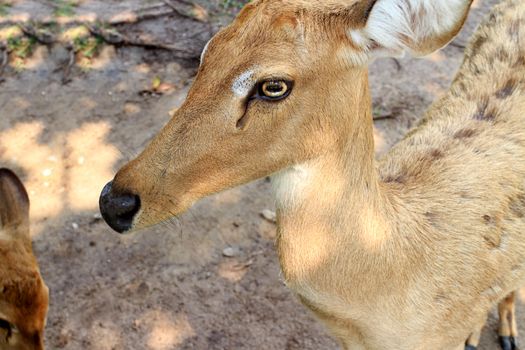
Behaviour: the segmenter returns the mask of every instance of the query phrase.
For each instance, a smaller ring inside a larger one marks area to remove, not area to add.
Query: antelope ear
[[[377,0],[372,2],[371,7],[368,11],[368,17],[363,28],[349,30],[349,35],[356,45],[368,51],[374,56],[398,56],[407,51],[416,56],[422,56],[430,53],[446,45],[460,30],[467,16],[472,0]]]
[[[24,186],[17,176],[10,169],[0,168],[0,230],[4,231],[7,234],[13,236],[10,238],[16,238],[15,235],[21,234],[25,234],[29,235],[29,198]]]

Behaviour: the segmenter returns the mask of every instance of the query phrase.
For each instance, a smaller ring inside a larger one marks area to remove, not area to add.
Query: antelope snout
[[[136,195],[115,193],[112,189],[112,182],[110,182],[104,186],[99,199],[99,206],[102,216],[108,225],[117,232],[122,233],[131,229],[134,216],[136,215],[140,208],[140,197]]]

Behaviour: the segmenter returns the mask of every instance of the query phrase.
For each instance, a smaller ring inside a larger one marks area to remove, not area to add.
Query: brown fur
[[[360,64],[364,54],[348,38],[346,31],[363,25],[362,17],[352,12],[366,8],[356,1],[338,2],[275,1],[261,0],[248,5],[241,13],[239,19],[213,39],[185,104],[139,157],[120,170],[113,181],[115,190],[140,194],[142,207],[134,222],[135,229],[150,225],[182,212],[200,197],[276,172],[276,193],[278,201],[278,251],[286,283],[298,294],[302,302],[321,318],[346,349],[461,349],[466,339],[475,343],[489,308],[520,286],[525,278],[524,202],[525,190],[525,96],[523,92],[525,69],[520,32],[525,30],[525,4],[518,0],[508,0],[497,6],[475,35],[450,91],[429,109],[422,124],[378,162],[374,160],[372,124],[366,65]],[[229,87],[237,76],[257,65],[257,78],[276,75],[294,78],[295,88],[289,98],[274,104],[254,100],[247,108],[246,101],[233,96]],[[465,19],[462,15],[455,26],[415,44],[429,52],[452,38]],[[243,131],[235,128],[238,118],[248,118]]]
[[[32,251],[29,233],[29,202],[26,191],[16,176],[10,171],[6,169],[0,169],[0,255],[2,262],[0,268],[0,321],[3,325],[6,321],[17,329],[5,329],[0,323],[0,349],[5,350],[21,350],[44,349],[43,340],[43,334],[48,305],[48,290],[40,275],[37,263]]]

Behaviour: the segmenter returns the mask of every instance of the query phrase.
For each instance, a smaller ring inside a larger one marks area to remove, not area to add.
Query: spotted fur
[[[346,349],[394,350],[417,349],[463,349],[465,341],[475,343],[490,308],[518,288],[525,280],[525,228],[523,195],[525,191],[525,96],[523,92],[524,61],[521,33],[525,28],[525,4],[520,0],[503,0],[480,27],[466,51],[465,60],[448,93],[430,107],[421,124],[379,161],[374,160],[373,127],[367,65],[378,52],[408,51],[418,54],[433,51],[452,39],[462,25],[471,1],[449,0],[324,0],[256,0],[247,5],[231,25],[218,33],[211,42],[186,102],[140,156],[120,169],[112,184],[120,191],[141,196],[141,211],[134,221],[134,229],[154,224],[186,210],[193,202],[209,194],[265,176],[274,175],[278,222],[277,248],[285,282],[325,324]],[[238,94],[230,92],[246,71],[253,71],[253,77],[294,80],[293,90],[286,99],[271,102]],[[502,306],[503,313],[513,312],[509,302]]]

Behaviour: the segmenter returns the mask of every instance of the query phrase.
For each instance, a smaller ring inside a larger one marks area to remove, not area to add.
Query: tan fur
[[[181,212],[204,196],[275,172],[278,219],[278,250],[285,280],[301,301],[322,319],[346,349],[461,349],[469,336],[474,342],[490,308],[522,284],[525,277],[525,56],[519,34],[525,32],[525,5],[519,0],[505,0],[481,26],[468,49],[464,63],[449,92],[429,109],[423,123],[378,162],[374,160],[371,107],[365,63],[369,55],[348,39],[347,28],[362,26],[364,21],[354,11],[363,11],[362,1],[307,2],[298,0],[280,1],[261,0],[248,5],[232,25],[218,34],[210,43],[187,101],[139,157],[119,171],[113,183],[117,191],[140,194],[142,206],[133,227],[149,226]],[[231,82],[248,69],[255,70],[255,79],[276,75],[294,78],[295,88],[289,98],[274,104],[258,100],[247,106],[230,91]],[[458,31],[464,19],[461,15],[455,26],[430,36],[416,46],[435,49]],[[240,117],[247,121],[242,131],[234,128]]]
[[[498,306],[498,312],[500,319],[500,327],[498,332],[500,336],[508,336],[517,337],[518,333],[517,326],[515,310],[515,293],[512,293],[504,299]]]
[[[25,190],[15,174],[5,169],[0,169],[0,255],[2,263],[0,269],[0,350],[35,350],[44,349],[43,334],[48,306],[48,289],[41,277],[37,263],[32,251],[29,229],[29,202]],[[4,328],[5,322],[9,322],[11,330]]]

